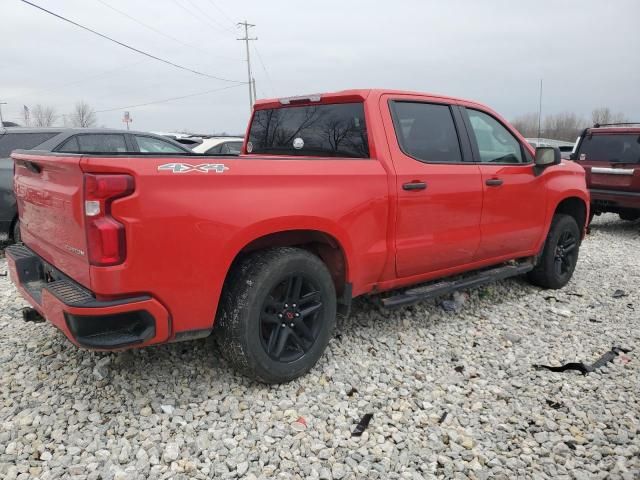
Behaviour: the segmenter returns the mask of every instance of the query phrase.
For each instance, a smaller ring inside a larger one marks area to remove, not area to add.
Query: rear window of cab
[[[327,104],[309,105],[257,110],[253,117],[246,149],[247,153],[301,156],[362,158],[369,158],[369,149],[363,103],[344,103],[340,104]]]
[[[577,154],[577,160],[587,161],[591,160],[598,161],[606,161],[614,163],[640,163],[640,135],[636,133],[632,134],[587,134],[580,144]]]

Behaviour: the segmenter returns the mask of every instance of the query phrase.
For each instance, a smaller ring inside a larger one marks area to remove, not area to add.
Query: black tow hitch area
[[[22,309],[23,320],[27,322],[40,323],[45,322],[45,318],[36,310],[30,307],[27,307]]]

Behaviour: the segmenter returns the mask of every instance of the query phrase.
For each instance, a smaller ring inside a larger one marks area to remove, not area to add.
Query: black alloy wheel
[[[554,264],[555,271],[558,276],[565,275],[568,271],[572,270],[576,263],[578,240],[575,236],[573,230],[565,230],[561,234],[555,249]]]
[[[312,348],[319,334],[323,306],[320,291],[313,281],[300,273],[291,274],[270,291],[264,303],[260,319],[260,329],[261,341],[266,353],[274,360],[287,363],[298,360]]]

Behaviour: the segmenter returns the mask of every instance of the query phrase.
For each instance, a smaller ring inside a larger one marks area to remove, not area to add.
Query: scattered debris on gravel
[[[20,310],[26,306],[6,277],[0,281],[0,479],[235,479],[408,479],[443,478],[640,479],[640,254],[640,223],[623,222],[611,214],[597,217],[583,246],[574,279],[561,291],[542,291],[517,278],[471,291],[457,311],[445,311],[438,300],[387,313],[367,299],[355,302],[352,316],[341,324],[324,357],[309,374],[289,384],[271,387],[253,383],[226,368],[211,338],[122,353],[93,353],[75,348],[49,324],[24,323]],[[578,359],[596,359],[614,345],[633,349],[586,375],[532,369],[533,363],[559,365]],[[351,434],[365,414],[372,414],[359,437]],[[624,287],[625,297],[614,298],[613,292]],[[0,259],[0,272],[7,268]]]

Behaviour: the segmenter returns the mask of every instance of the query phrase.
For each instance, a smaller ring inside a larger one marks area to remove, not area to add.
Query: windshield
[[[606,161],[614,163],[640,163],[640,135],[636,134],[597,134],[595,135],[587,135],[582,142],[577,153],[577,160],[582,161],[587,160],[602,161]]]
[[[299,156],[314,156],[368,158],[369,152],[363,104],[359,103],[336,104],[290,107],[255,111],[247,145],[247,153],[292,155]]]

